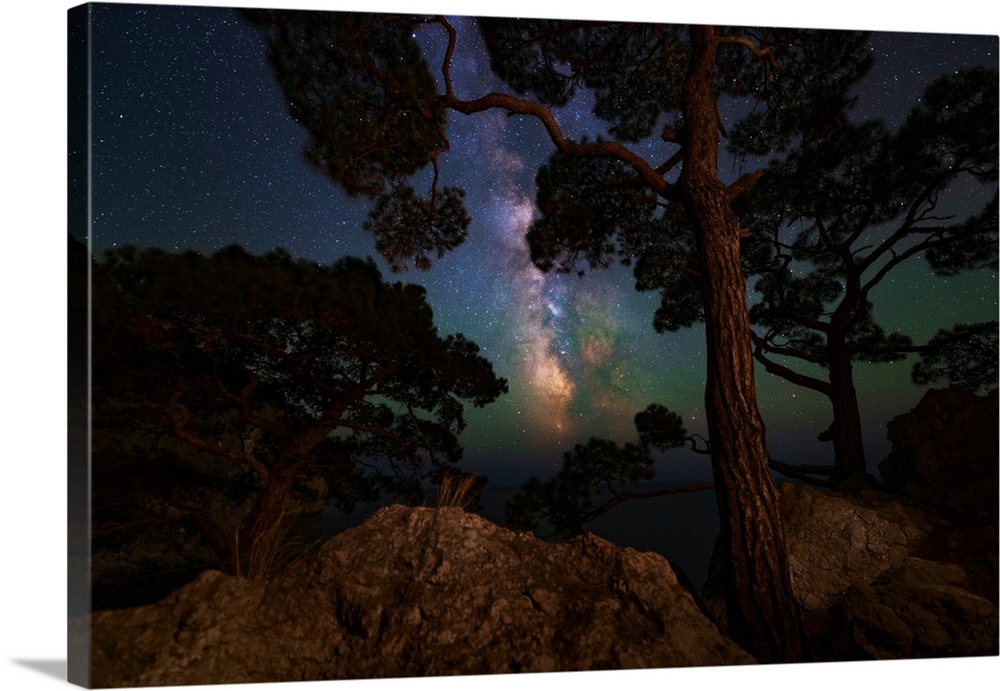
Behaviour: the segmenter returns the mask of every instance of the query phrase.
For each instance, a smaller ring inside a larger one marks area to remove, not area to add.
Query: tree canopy
[[[313,474],[324,474],[336,499],[347,506],[381,488],[397,493],[412,489],[424,476],[444,473],[460,460],[465,405],[486,406],[508,389],[473,343],[460,334],[439,336],[422,286],[384,281],[373,261],[347,257],[327,267],[295,258],[281,250],[254,257],[235,245],[206,256],[193,252],[171,254],[158,250],[113,250],[95,268],[94,310],[96,427],[116,424],[116,411],[126,411],[130,419],[147,419],[194,450],[247,473],[256,498],[240,529],[245,546],[269,533],[283,514],[291,488]],[[209,529],[216,551],[226,554],[230,537]],[[237,560],[236,569],[253,566]]]
[[[478,37],[462,36],[446,17],[250,10],[246,15],[265,35],[272,64],[296,120],[310,133],[306,156],[347,192],[374,199],[370,229],[394,267],[408,251],[418,266],[429,267],[431,253],[447,251],[465,236],[464,215],[454,212],[457,190],[441,185],[439,159],[451,149],[446,117],[496,110],[536,120],[552,142],[554,154],[572,162],[569,169],[552,173],[610,183],[619,204],[648,216],[630,224],[585,201],[568,213],[562,200],[548,206],[547,237],[556,238],[556,250],[533,251],[543,267],[563,252],[597,261],[659,233],[660,223],[647,224],[649,212],[675,203],[694,228],[691,267],[685,256],[659,266],[665,271],[690,267],[699,287],[706,325],[707,357],[706,407],[720,515],[729,633],[763,659],[791,661],[803,657],[802,637],[790,584],[776,493],[769,471],[764,427],[756,402],[748,309],[740,255],[741,225],[731,201],[758,178],[755,170],[727,185],[718,171],[720,139],[728,130],[755,133],[761,151],[787,146],[802,123],[835,123],[850,101],[848,89],[870,66],[864,35],[848,32],[555,20],[478,19]],[[480,37],[486,46],[494,73],[507,88],[466,98],[458,96],[452,72],[455,55]],[[563,129],[557,109],[584,88],[593,96],[594,113],[608,129],[589,139],[572,139]],[[443,56],[436,79],[415,36],[422,27],[433,33]],[[721,120],[719,102],[728,96],[743,100],[743,124]],[[635,240],[608,242],[621,229],[648,231]],[[420,243],[411,241],[414,226],[423,229]],[[415,191],[418,183],[430,189],[422,196]]]

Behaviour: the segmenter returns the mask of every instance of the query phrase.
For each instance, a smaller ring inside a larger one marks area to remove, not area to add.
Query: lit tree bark
[[[707,345],[706,409],[724,553],[725,584],[724,589],[729,634],[764,662],[790,662],[804,659],[804,645],[797,604],[792,594],[782,523],[780,519],[776,489],[769,471],[764,424],[757,406],[745,281],[740,270],[740,225],[730,205],[730,194],[718,177],[719,122],[713,82],[717,38],[710,27],[692,27],[692,64],[684,85],[685,162],[678,183],[685,206],[698,233]]]

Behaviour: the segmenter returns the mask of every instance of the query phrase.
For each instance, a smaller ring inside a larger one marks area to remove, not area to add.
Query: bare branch
[[[741,194],[754,185],[765,173],[764,169],[760,169],[744,174],[729,186],[730,201],[734,200]]]
[[[791,383],[815,390],[829,396],[832,392],[832,386],[829,382],[805,375],[795,371],[770,359],[765,353],[766,344],[756,334],[752,334],[754,344],[753,357],[762,364],[767,372],[780,377]]]
[[[769,468],[786,476],[800,481],[813,486],[826,487],[830,487],[830,479],[834,472],[834,466],[802,466],[787,464],[769,458]],[[813,475],[824,475],[826,479],[817,479]]]
[[[731,35],[721,37],[717,40],[721,44],[737,44],[746,48],[758,58],[769,63],[773,69],[777,70],[779,67],[775,54],[775,49],[771,46],[762,48],[745,36],[739,35]]]
[[[447,107],[464,114],[472,114],[494,109],[501,109],[513,114],[531,116],[540,121],[545,128],[551,140],[558,150],[565,155],[579,158],[592,157],[617,159],[632,168],[646,183],[651,189],[666,198],[676,198],[676,192],[673,184],[664,179],[661,174],[637,154],[617,141],[601,141],[582,143],[575,142],[566,137],[551,111],[537,102],[502,93],[492,92],[474,100],[462,100],[451,94],[446,93],[442,98]]]

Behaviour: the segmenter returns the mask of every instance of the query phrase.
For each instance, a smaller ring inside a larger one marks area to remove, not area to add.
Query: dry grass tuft
[[[301,540],[292,539],[296,520],[286,517],[284,510],[265,533],[260,534],[248,544],[242,543],[238,528],[233,537],[233,572],[239,577],[251,580],[266,580],[280,572],[298,557],[307,551],[310,545]]]
[[[475,474],[458,471],[447,471],[442,475],[437,494],[437,507],[457,507],[465,509],[476,501],[478,494],[478,479]]]

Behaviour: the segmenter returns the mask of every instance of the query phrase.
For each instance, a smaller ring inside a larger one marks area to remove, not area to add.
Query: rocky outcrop
[[[875,659],[918,658],[993,655],[998,653],[997,607],[986,599],[969,592],[964,571],[959,566],[910,557],[883,577],[869,584],[858,583],[849,589],[842,601],[844,624],[852,633],[853,642],[870,657]]]
[[[870,583],[904,562],[917,540],[927,534],[931,527],[919,511],[907,509],[885,497],[879,502],[873,492],[865,502],[854,496],[831,495],[806,486],[783,482],[780,489],[780,504],[786,532],[793,591],[806,614],[832,607],[853,584]]]
[[[928,550],[928,542],[939,528],[934,517],[914,506],[901,504],[894,497],[875,491],[848,496],[824,493],[785,482],[781,488],[781,503],[785,524],[793,589],[802,609],[803,620],[816,658],[829,660],[969,656],[998,654],[998,611],[995,604],[976,592],[962,567],[948,561],[943,562],[917,556],[931,553],[936,560],[942,557]]]
[[[994,655],[998,653],[997,567],[998,517],[997,460],[997,393],[981,397],[956,388],[929,391],[915,409],[894,419],[888,428],[894,450],[880,466],[887,492],[862,490],[849,494],[829,493],[790,483],[781,485],[781,500],[793,585],[815,653],[822,659],[866,659]]]
[[[752,658],[718,632],[660,556],[616,547],[589,534],[555,546],[502,528],[461,510],[388,507],[357,528],[342,533],[269,583],[249,582],[210,571],[155,605],[91,615],[93,686],[129,686],[658,667],[749,663]],[[812,653],[817,660],[877,659],[998,654],[996,393],[983,398],[948,389],[929,393],[918,407],[889,425],[894,452],[881,467],[889,492],[860,488],[850,494],[825,492],[788,482],[780,489],[794,593],[800,603]],[[714,574],[703,592],[710,601]],[[707,608],[718,611],[718,597]]]
[[[955,387],[945,389],[929,390],[914,409],[893,419],[888,426],[888,435],[893,445],[892,451],[879,467],[888,490],[901,501],[909,501],[921,507],[934,523],[934,529],[920,546],[918,556],[935,561],[958,564],[965,571],[970,590],[996,603],[1000,591],[998,557],[1000,501],[1000,466],[998,462],[1000,409],[997,389],[982,397]]]
[[[982,397],[957,387],[929,390],[914,409],[893,419],[887,426],[887,436],[893,447],[891,453],[878,466],[887,491],[910,497],[929,507],[938,507],[951,510],[980,512],[985,509],[995,523],[999,485],[998,447],[1000,415],[997,389]]]
[[[590,534],[554,546],[525,533],[514,533],[457,508],[427,509],[392,506],[379,511],[360,526],[340,534],[271,582],[249,582],[211,571],[157,604],[126,610],[101,612],[92,616],[92,684],[96,686],[132,686],[576,670],[644,668],[749,663],[752,657],[718,633],[660,555],[619,548]]]

